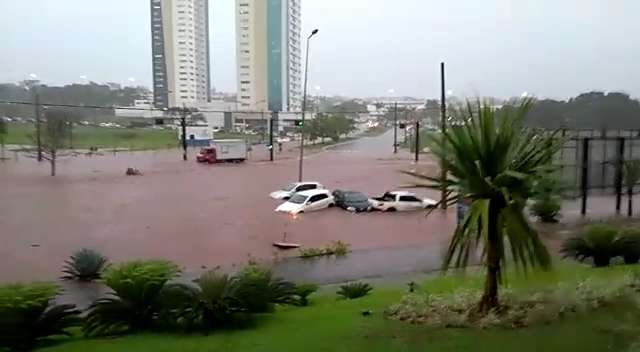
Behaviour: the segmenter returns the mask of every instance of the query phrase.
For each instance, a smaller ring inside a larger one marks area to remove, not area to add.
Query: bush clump
[[[52,283],[31,283],[29,284],[12,284],[0,285],[0,350],[7,348],[11,350],[26,350],[34,348],[42,341],[54,336],[69,336],[69,328],[80,324],[79,313],[75,306],[70,304],[56,305],[52,304],[53,299],[58,293],[58,288]]]
[[[300,248],[299,253],[300,257],[305,258],[310,258],[320,256],[328,256],[332,255],[339,256],[343,256],[347,255],[350,251],[350,244],[340,241],[334,241],[322,248]]]

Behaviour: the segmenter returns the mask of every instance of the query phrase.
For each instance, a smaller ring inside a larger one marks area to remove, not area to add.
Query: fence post
[[[622,187],[623,175],[624,153],[625,145],[625,141],[624,137],[618,137],[618,151],[616,159],[616,171],[615,180],[616,202],[616,214],[620,214],[621,207]]]
[[[590,139],[589,137],[585,137],[582,142],[583,142],[582,151],[582,160],[581,191],[582,196],[581,211],[582,216],[586,215],[587,205],[588,188],[589,176],[589,149]]]

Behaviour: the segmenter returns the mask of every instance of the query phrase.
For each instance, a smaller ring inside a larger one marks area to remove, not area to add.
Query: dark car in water
[[[335,200],[335,204],[343,209],[354,212],[363,212],[370,211],[371,207],[369,203],[368,198],[365,194],[355,191],[350,191],[336,190],[332,193]]]

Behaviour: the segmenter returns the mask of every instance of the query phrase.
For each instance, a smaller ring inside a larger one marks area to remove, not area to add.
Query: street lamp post
[[[302,122],[301,129],[304,128],[305,114],[306,107],[308,72],[309,50],[309,44],[312,37],[318,33],[318,29],[314,29],[311,33],[307,38],[306,48],[305,69],[304,85],[303,90],[302,113]],[[300,152],[299,159],[298,181],[302,183],[303,171],[303,166],[304,144],[304,135],[301,130]]]

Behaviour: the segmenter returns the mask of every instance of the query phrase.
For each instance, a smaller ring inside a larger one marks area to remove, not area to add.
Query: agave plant
[[[65,263],[62,279],[69,280],[75,280],[89,282],[100,278],[103,272],[108,267],[108,259],[100,253],[95,250],[83,248],[73,253]]]
[[[622,254],[622,249],[628,244],[626,240],[621,239],[618,235],[618,230],[614,227],[607,225],[594,225],[587,228],[584,233],[580,236],[567,239],[563,244],[561,250],[565,257],[571,257],[580,261],[584,261],[591,258],[595,267],[602,267],[609,266],[611,259]]]
[[[414,172],[404,172],[424,181],[412,186],[444,190],[448,197],[445,202],[452,205],[459,197],[471,201],[468,213],[455,230],[442,265],[445,270],[450,266],[466,267],[480,246],[486,274],[484,292],[476,310],[480,314],[485,314],[499,306],[498,291],[504,267],[507,263],[507,251],[518,269],[528,270],[534,267],[548,269],[551,265],[550,255],[529,222],[524,212],[526,201],[533,194],[533,182],[551,171],[551,163],[562,142],[554,133],[543,133],[523,127],[523,120],[534,104],[533,99],[524,99],[515,105],[508,104],[496,110],[490,102],[467,102],[466,106],[452,110],[456,120],[463,122],[427,139],[428,146],[433,154],[441,161],[447,173],[446,178],[432,177]]]
[[[337,293],[340,297],[347,299],[354,299],[362,297],[368,294],[373,288],[372,286],[367,283],[361,282],[353,282],[341,286]]]
[[[10,284],[0,286],[0,350],[7,347],[11,350],[27,350],[36,346],[38,342],[53,336],[69,336],[69,328],[80,324],[79,312],[73,304],[52,305],[52,301],[59,289],[54,285],[49,283],[32,283],[30,284]]]
[[[129,331],[137,331],[151,328],[155,317],[160,309],[159,300],[160,293],[167,282],[179,273],[178,267],[173,262],[159,260],[133,261],[111,267],[103,275],[104,283],[114,291],[110,297],[99,299],[90,306],[84,328],[85,335],[106,335],[117,334]]]
[[[296,286],[291,282],[278,278],[274,277],[272,272],[269,268],[256,264],[249,264],[240,271],[236,277],[238,281],[238,286],[235,292],[237,296],[243,303],[249,313],[262,313],[272,311],[274,304],[290,304],[296,292]]]

